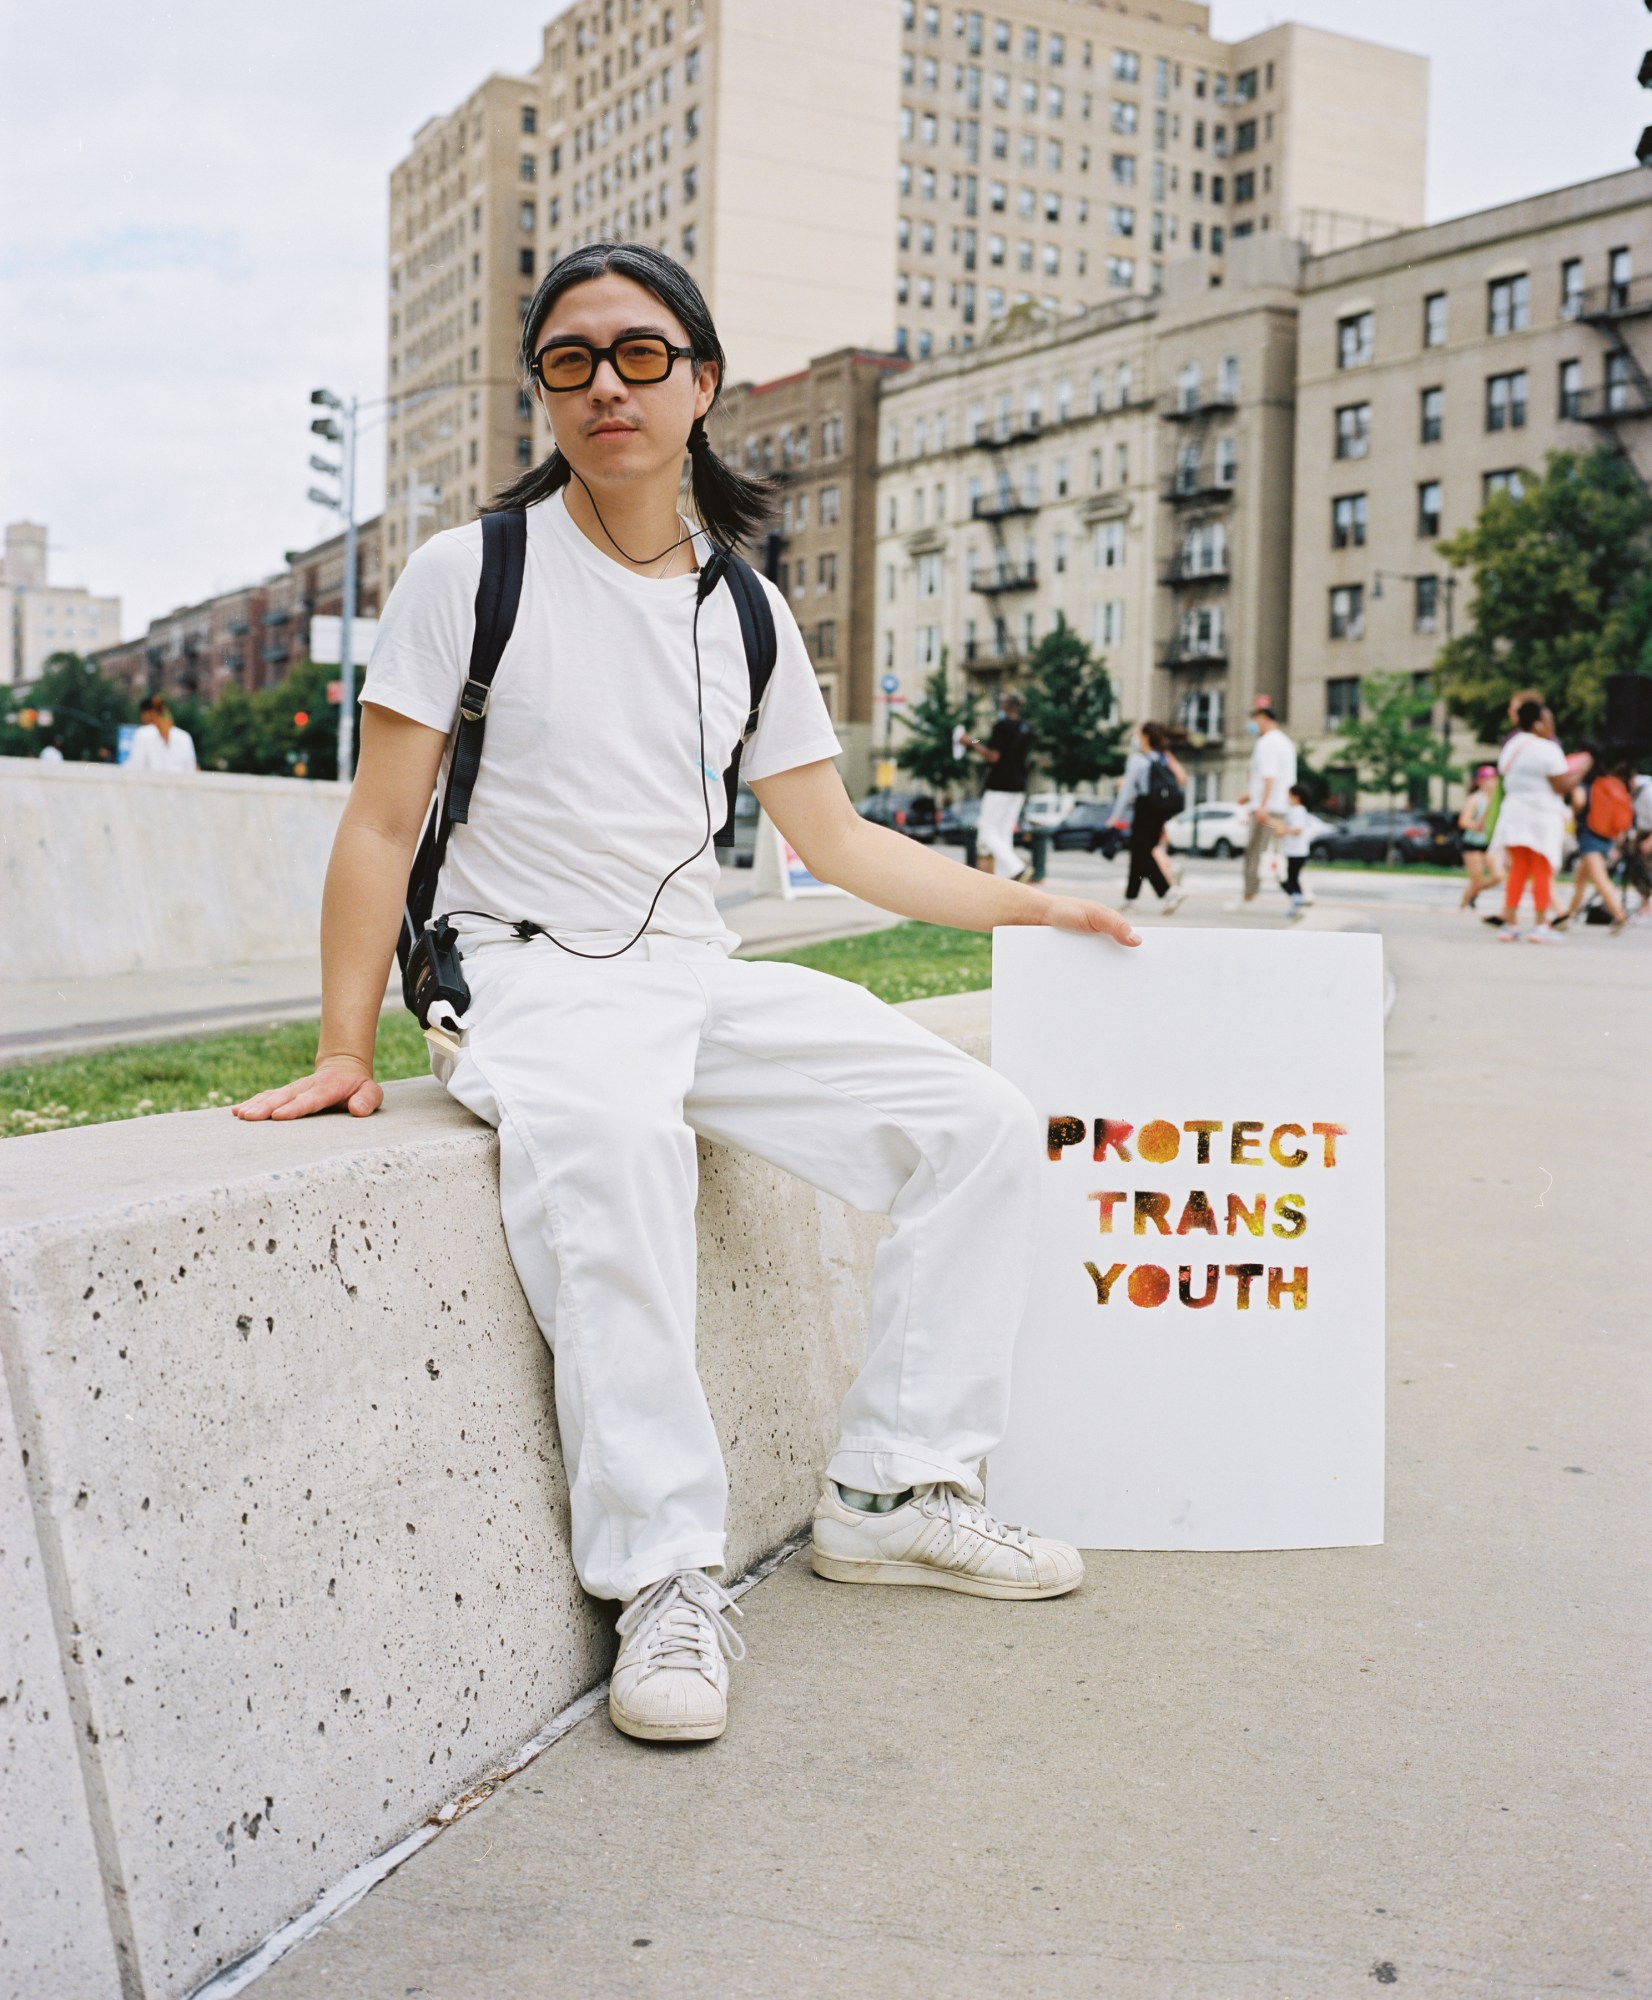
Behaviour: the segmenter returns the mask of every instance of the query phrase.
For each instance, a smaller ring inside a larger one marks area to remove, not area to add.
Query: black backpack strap
[[[723,826],[714,837],[714,847],[731,847],[734,839],[734,814],[742,750],[757,726],[762,700],[775,665],[777,654],[777,636],[773,610],[759,576],[747,562],[731,552],[727,555],[726,577],[736,605],[748,672],[749,712],[725,774],[727,808]]]
[[[406,983],[410,955],[430,916],[452,825],[466,821],[480,764],[491,685],[515,623],[524,574],[526,539],[526,511],[514,509],[485,514],[481,519],[483,555],[475,606],[475,629],[467,679],[462,690],[446,790],[430,810],[409,879],[398,957]]]

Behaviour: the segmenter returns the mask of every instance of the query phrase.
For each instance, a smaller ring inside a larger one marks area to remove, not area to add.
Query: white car
[[[1021,820],[1024,825],[1043,830],[1051,830],[1067,818],[1076,802],[1076,794],[1063,792],[1042,792],[1028,795],[1022,808]]]
[[[1167,830],[1169,844],[1173,851],[1192,852],[1226,858],[1242,853],[1248,840],[1251,818],[1249,808],[1229,802],[1207,801],[1185,811],[1169,822]],[[1306,816],[1306,832],[1310,841],[1335,830],[1333,824],[1310,812]]]

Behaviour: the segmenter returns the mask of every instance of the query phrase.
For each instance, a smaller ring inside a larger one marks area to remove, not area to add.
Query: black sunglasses
[[[693,358],[693,348],[673,345],[662,337],[629,334],[602,348],[575,336],[549,343],[534,356],[533,375],[549,393],[575,392],[590,385],[601,362],[607,360],[620,380],[629,385],[650,384],[665,380],[679,358]]]

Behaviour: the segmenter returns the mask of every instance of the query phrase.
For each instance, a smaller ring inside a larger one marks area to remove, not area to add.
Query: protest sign
[[[1045,1139],[1034,1275],[1016,1352],[1009,1431],[987,1466],[993,1512],[1091,1548],[1239,1550],[1372,1544],[1383,1539],[1383,1265],[1382,940],[1372,935],[1153,930],[1135,950],[1037,926],[994,931],[993,1064],[1033,1102]]]

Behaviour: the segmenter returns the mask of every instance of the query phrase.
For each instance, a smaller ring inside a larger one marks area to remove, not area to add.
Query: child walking
[[[1286,865],[1282,887],[1290,902],[1289,917],[1298,921],[1304,914],[1309,898],[1302,885],[1302,871],[1310,850],[1307,807],[1299,786],[1292,783],[1287,792],[1288,803],[1281,822],[1282,839],[1281,853]]]

